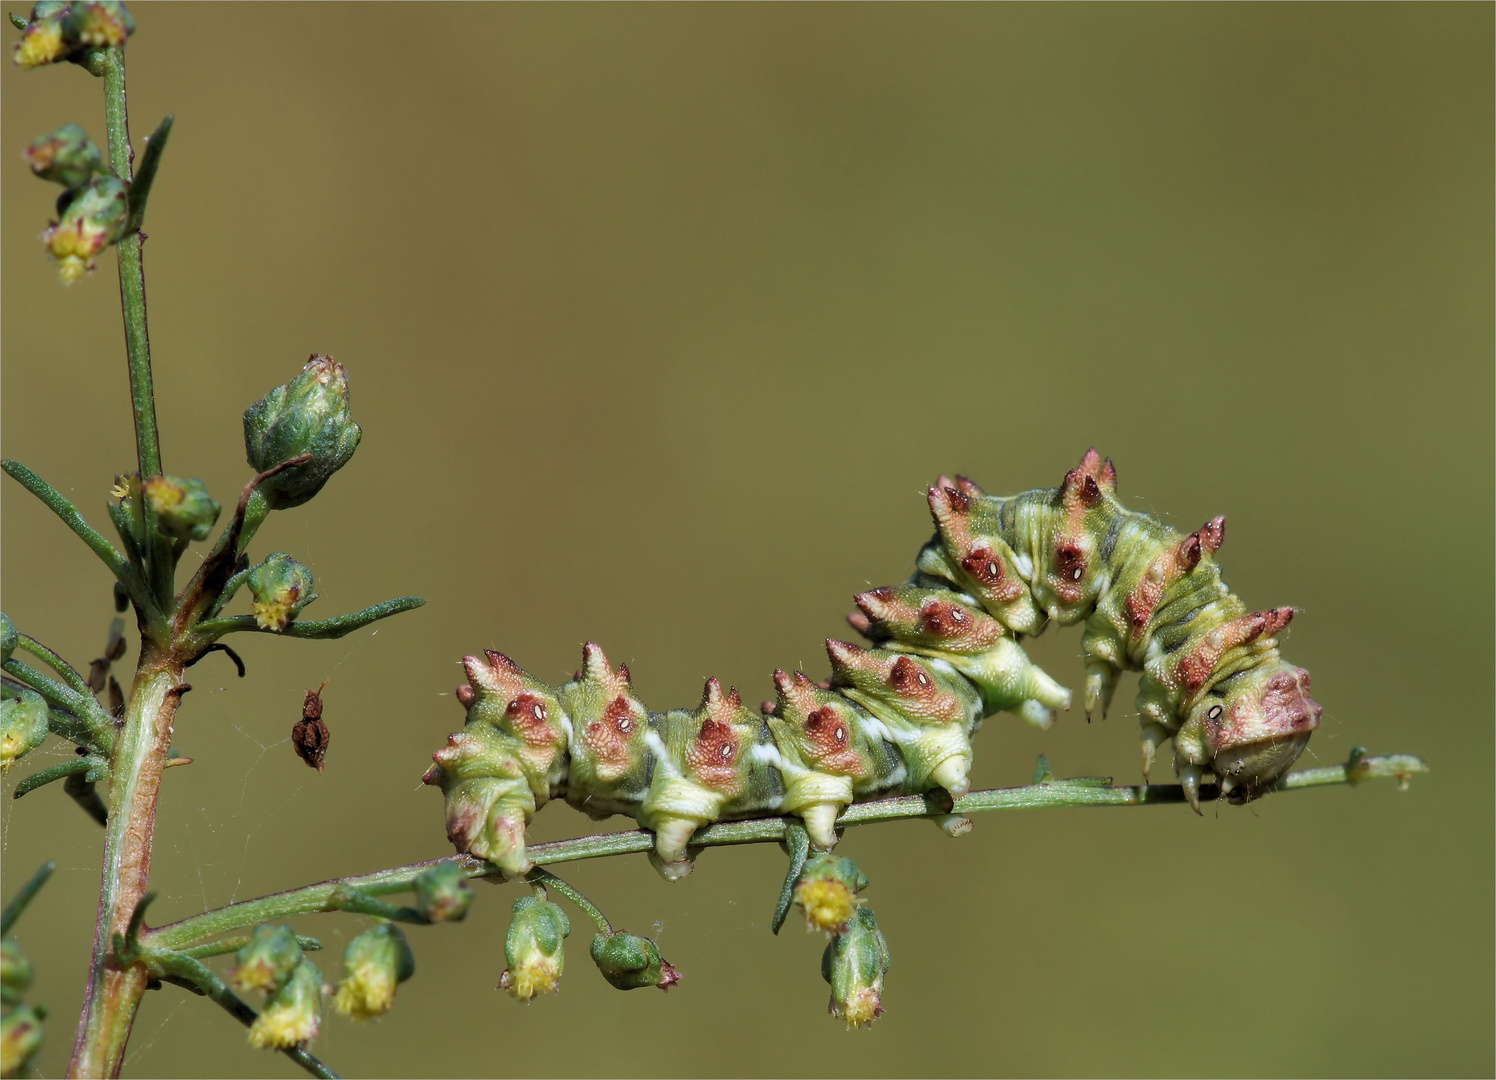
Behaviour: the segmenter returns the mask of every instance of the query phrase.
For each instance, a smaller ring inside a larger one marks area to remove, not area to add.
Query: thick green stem
[[[142,480],[163,473],[153,388],[143,260],[144,236],[137,230],[119,239],[116,247],[138,465]],[[125,59],[122,47],[102,50],[104,72],[106,120],[110,166],[119,179],[129,184],[133,178],[134,152],[130,142],[125,80]],[[174,564],[168,539],[157,530],[149,503],[142,499],[145,541],[149,552],[151,592],[163,612],[171,609]]]
[[[331,880],[222,907],[145,933],[143,940],[149,947],[182,949],[234,930],[309,913],[339,910],[338,898],[351,888],[375,897],[410,890],[418,874],[441,862],[455,862],[469,878],[504,876],[496,866],[468,856],[451,856],[354,877]],[[1186,802],[1180,785],[1113,786],[1108,778],[1081,778],[1020,787],[972,792],[953,803],[934,794],[899,797],[852,805],[837,819],[839,828],[903,819],[928,818],[939,820],[953,814],[1048,807],[1139,806]],[[1372,757],[1354,751],[1346,764],[1289,774],[1273,790],[1290,791],[1323,786],[1355,784],[1368,779],[1395,778],[1402,782],[1427,768],[1420,759],[1407,755]],[[654,847],[654,834],[645,830],[593,835],[531,846],[527,852],[536,864],[548,866],[587,859],[648,852]],[[795,820],[774,817],[709,825],[692,836],[693,848],[783,841]],[[1201,791],[1202,799],[1216,797],[1217,791],[1207,784]]]
[[[121,970],[109,953],[114,934],[123,934],[147,889],[158,792],[171,740],[174,717],[184,687],[177,663],[146,656],[137,672],[124,720],[115,745],[111,797],[113,809],[107,823],[105,852],[92,960],[69,1071],[69,1076],[117,1076],[138,1006],[148,980],[146,969],[134,963]]]

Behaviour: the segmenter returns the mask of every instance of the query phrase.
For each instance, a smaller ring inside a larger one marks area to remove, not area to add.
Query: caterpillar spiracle
[[[755,713],[711,678],[696,709],[651,713],[635,695],[627,666],[611,667],[600,646],[585,644],[582,669],[560,687],[545,684],[496,651],[463,658],[468,683],[456,691],[468,715],[422,779],[444,790],[448,835],[457,848],[517,874],[529,870],[524,829],[538,807],[558,796],[594,817],[626,814],[657,834],[653,860],[667,878],[689,873],[688,845],[694,831],[711,822],[772,814],[800,816],[815,847],[833,847],[837,815],[852,801],[943,788],[956,798],[967,792],[973,736],[985,717],[1005,711],[1047,728],[1072,695],[1029,660],[1020,643],[1049,625],[1083,623],[1086,714],[1105,713],[1122,670],[1141,671],[1138,697],[1145,778],[1161,745],[1172,739],[1176,773],[1197,813],[1202,780],[1211,773],[1232,802],[1246,802],[1270,788],[1295,762],[1320,718],[1307,672],[1280,659],[1276,637],[1294,615],[1288,606],[1252,613],[1223,584],[1215,558],[1225,533],[1220,516],[1186,535],[1118,503],[1115,468],[1091,449],[1057,488],[991,497],[965,477],[941,478],[926,493],[936,529],[906,583],[858,593],[848,622],[871,643],[870,649],[828,638],[830,681],[775,670],[776,700]]]

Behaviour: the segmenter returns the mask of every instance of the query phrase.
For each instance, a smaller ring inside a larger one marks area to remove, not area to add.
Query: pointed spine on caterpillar
[[[832,679],[822,684],[801,673],[774,672],[776,698],[755,715],[711,678],[696,709],[651,713],[634,694],[628,667],[612,668],[598,645],[585,645],[582,668],[561,687],[547,686],[495,651],[462,661],[469,682],[457,691],[468,721],[437,754],[424,779],[446,795],[448,835],[457,847],[516,874],[529,869],[523,830],[537,808],[557,796],[594,817],[625,813],[656,833],[655,864],[670,879],[690,872],[689,843],[695,830],[711,822],[771,813],[799,815],[818,850],[836,844],[835,819],[852,801],[943,788],[957,799],[968,790],[973,736],[986,716],[1006,711],[1046,728],[1072,695],[1028,659],[1020,640],[1057,625],[1083,624],[1087,716],[1107,712],[1120,671],[1138,670],[1145,777],[1161,744],[1173,739],[1176,771],[1195,810],[1202,778],[1212,772],[1231,801],[1245,802],[1271,788],[1295,761],[1320,718],[1306,672],[1280,660],[1276,637],[1294,615],[1290,607],[1251,612],[1223,585],[1214,557],[1225,537],[1222,517],[1182,536],[1153,518],[1121,507],[1113,463],[1090,450],[1057,488],[991,497],[965,477],[939,478],[926,494],[936,533],[919,553],[909,582],[859,593],[848,621],[873,647],[827,640]]]

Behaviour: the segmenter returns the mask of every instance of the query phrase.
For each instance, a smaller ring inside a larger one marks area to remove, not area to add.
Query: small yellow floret
[[[523,963],[502,973],[499,986],[521,1002],[528,1003],[541,993],[558,992],[560,974],[556,962],[548,960],[538,960],[531,963]]]
[[[272,1004],[267,1006],[250,1027],[248,1037],[251,1045],[260,1049],[282,1049],[306,1042],[316,1037],[320,1027],[318,1019],[310,1010],[283,1004]]]
[[[127,35],[124,24],[96,6],[88,10],[88,17],[78,31],[78,38],[81,44],[91,47],[116,47],[125,43]]]
[[[280,595],[261,601],[254,601],[250,607],[259,628],[279,632],[284,630],[288,624],[292,608],[300,591],[293,588]]]
[[[334,1007],[338,1012],[355,1020],[364,1021],[386,1012],[392,1006],[397,984],[393,972],[376,969],[372,967],[349,975],[338,986],[333,1002]]]
[[[13,63],[25,70],[56,62],[64,55],[64,46],[61,28],[57,23],[48,21],[35,23],[28,27],[14,47]]]
[[[185,498],[186,492],[184,487],[160,475],[147,478],[143,485],[145,494],[156,513],[163,514],[179,508]]]
[[[858,907],[856,898],[847,885],[840,881],[823,878],[813,878],[799,883],[794,891],[794,901],[803,909],[806,916],[808,930],[820,930],[829,933],[842,933]]]
[[[278,977],[274,968],[266,960],[254,959],[236,966],[229,973],[229,978],[233,985],[241,990],[275,993],[286,980],[282,977]]]
[[[23,753],[23,739],[15,732],[9,731],[0,736],[0,775],[5,774],[14,763]]]
[[[850,1029],[870,1024],[880,1016],[882,1012],[880,996],[876,990],[869,988],[854,991],[841,1013]]]

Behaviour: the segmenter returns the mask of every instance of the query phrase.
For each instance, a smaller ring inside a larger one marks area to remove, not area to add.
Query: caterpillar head
[[[1199,724],[1212,757],[1210,768],[1221,781],[1222,794],[1234,803],[1245,803],[1265,793],[1293,766],[1320,720],[1321,707],[1310,695],[1310,673],[1278,659],[1218,684],[1193,707],[1190,722]]]

